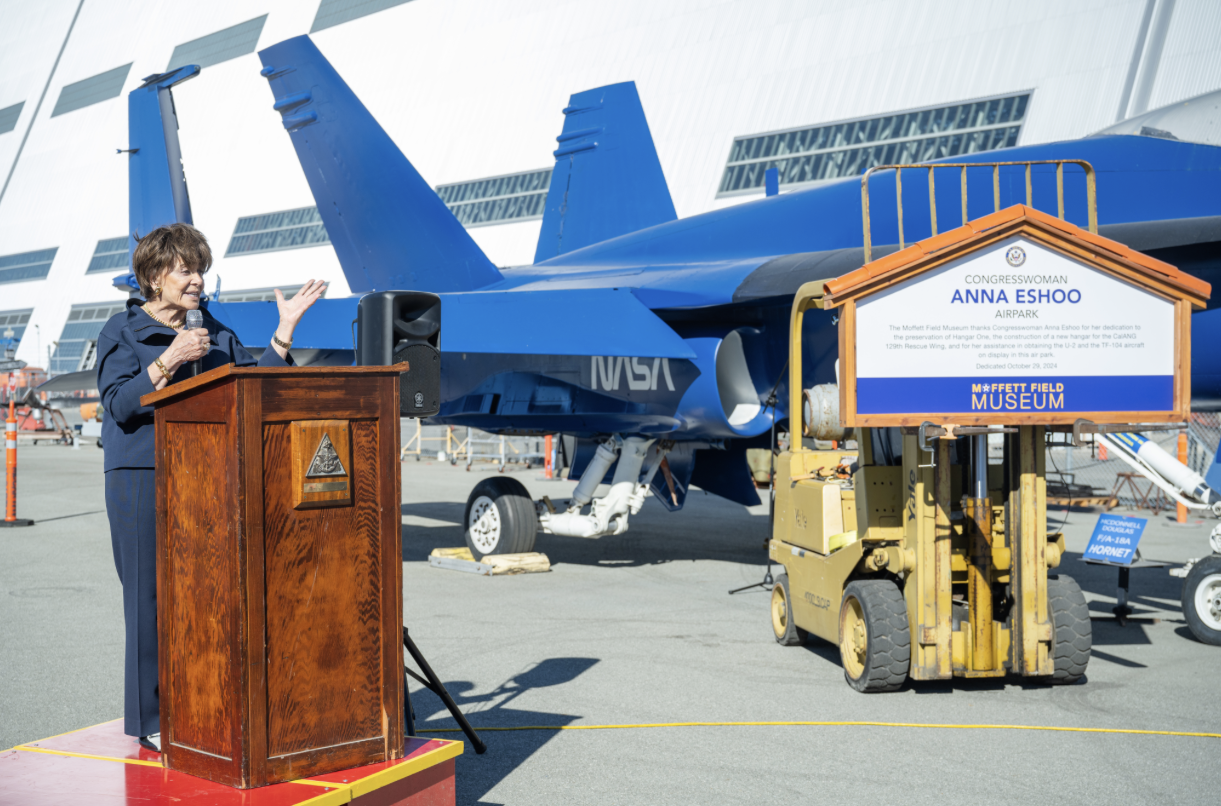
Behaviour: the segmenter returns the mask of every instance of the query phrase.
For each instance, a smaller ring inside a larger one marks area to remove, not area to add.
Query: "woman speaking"
[[[124,703],[125,733],[139,737],[142,745],[160,752],[156,591],[156,539],[153,407],[141,406],[140,398],[188,376],[190,362],[201,361],[203,371],[224,365],[275,367],[293,365],[289,352],[298,320],[325,290],[325,282],[311,280],[289,301],[276,289],[279,324],[257,363],[231,330],[203,311],[203,328],[185,329],[186,312],[199,309],[204,277],[213,259],[204,235],[189,225],[179,223],[158,228],[140,239],[133,256],[133,270],[145,299],[130,299],[125,310],[108,320],[98,339],[98,384],[106,415],[103,425],[105,489],[115,563],[122,583],[126,635]]]

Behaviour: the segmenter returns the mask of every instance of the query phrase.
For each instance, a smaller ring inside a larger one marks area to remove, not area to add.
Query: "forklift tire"
[[[466,544],[477,561],[487,555],[532,552],[538,528],[537,514],[534,503],[525,487],[517,480],[510,477],[498,476],[483,480],[472,490],[465,508],[464,520]]]
[[[1092,631],[1089,609],[1079,585],[1073,578],[1065,576],[1048,576],[1048,604],[1054,629],[1053,664],[1054,671],[1050,677],[1044,678],[1044,682],[1051,685],[1068,685],[1078,682],[1084,675],[1090,659],[1092,643]]]
[[[911,643],[905,600],[897,585],[891,580],[858,580],[849,584],[845,590],[840,607],[840,650],[846,681],[858,691],[867,693],[896,691],[901,688],[907,678],[910,666]]]
[[[775,640],[783,646],[795,646],[803,644],[808,636],[808,632],[796,626],[793,616],[788,578],[786,572],[777,576],[772,592],[771,605],[771,620]]]
[[[1199,642],[1221,647],[1221,555],[1213,554],[1196,562],[1185,578],[1181,597],[1183,612],[1190,630]]]

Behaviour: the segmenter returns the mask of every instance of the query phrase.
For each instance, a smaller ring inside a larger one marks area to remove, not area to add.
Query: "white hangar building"
[[[1221,89],[1221,4],[1211,0],[681,0],[214,0],[204,4],[144,0],[0,0],[0,337],[9,328],[20,341],[16,357],[58,373],[90,368],[100,324],[127,299],[112,280],[127,271],[127,163],[127,94],[147,76],[195,62],[203,73],[174,91],[195,224],[209,236],[217,257],[206,288],[227,300],[268,298],[271,288],[294,289],[311,277],[331,280],[330,297],[350,293],[260,69],[256,50],[307,32],[497,265],[531,263],[555,148],[569,94],[611,83],[635,80],[678,213],[684,217],[761,195],[767,160],[786,156],[782,189],[864,172],[852,149],[864,143],[891,142],[922,158],[1082,137],[1142,113]]]

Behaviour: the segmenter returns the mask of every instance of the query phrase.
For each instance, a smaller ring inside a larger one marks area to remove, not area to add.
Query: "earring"
[[[152,295],[157,296],[161,295],[163,289],[159,286],[154,285],[152,288]]]

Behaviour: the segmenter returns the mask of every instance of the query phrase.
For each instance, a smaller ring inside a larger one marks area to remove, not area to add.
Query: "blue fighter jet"
[[[623,533],[650,491],[671,511],[681,509],[691,485],[747,506],[760,502],[744,452],[768,446],[772,424],[787,422],[786,362],[791,299],[802,282],[836,277],[864,263],[861,182],[856,176],[678,220],[634,83],[616,84],[574,94],[566,108],[533,266],[495,267],[308,37],[300,35],[259,52],[271,91],[354,297],[318,301],[298,328],[295,353],[309,349],[317,360],[350,363],[358,297],[388,290],[428,291],[441,296],[442,407],[432,423],[468,426],[503,434],[562,434],[576,438],[569,476],[581,481],[565,508],[531,500],[520,482],[500,476],[478,484],[467,503],[468,544],[477,555],[530,551],[538,531],[586,538]],[[954,157],[955,163],[1085,159],[1097,169],[1100,233],[1217,283],[1221,258],[1221,149],[1152,135],[1097,137]],[[132,230],[189,218],[189,204],[178,165],[170,87],[199,70],[186,68],[150,79],[131,95],[132,144],[164,138],[164,144],[131,157]],[[1221,312],[1212,304],[1193,318],[1193,402],[1197,410],[1221,408]],[[836,383],[837,335],[832,312],[812,311],[805,316],[803,378],[816,385]],[[219,302],[209,310],[253,344],[275,324],[273,304]],[[903,186],[904,240],[909,243],[932,235],[927,184],[909,180]],[[900,236],[896,205],[874,203],[870,228],[873,259],[897,250]],[[975,219],[995,209],[991,168],[968,172],[967,215]],[[1084,173],[1065,170],[1066,218],[1085,227],[1087,214]],[[1057,204],[1054,167],[1036,165],[1032,175],[1033,206],[1055,212]],[[999,207],[1027,202],[1024,169],[1002,167]],[[936,183],[937,209],[962,210],[958,168]],[[895,199],[894,171],[875,173],[869,189],[877,200]],[[893,161],[879,150],[872,163]],[[609,492],[595,496],[609,475]]]

